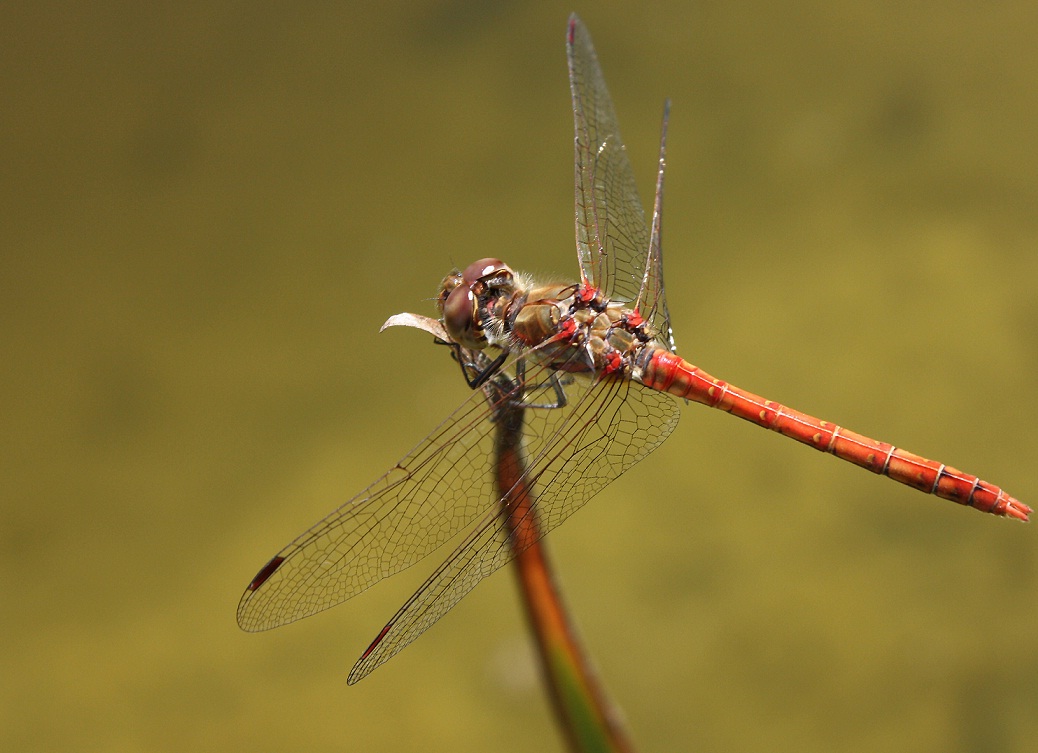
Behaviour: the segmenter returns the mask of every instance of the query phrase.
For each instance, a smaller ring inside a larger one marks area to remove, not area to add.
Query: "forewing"
[[[678,420],[678,407],[673,399],[627,380],[606,380],[576,383],[569,389],[567,406],[551,409],[526,409],[525,439],[526,472],[520,483],[532,487],[535,500],[531,514],[536,516],[540,537],[556,527],[609,483],[656,448],[670,434]],[[479,581],[514,558],[519,553],[509,538],[518,521],[505,528],[499,508],[489,512],[450,556],[389,622],[350,672],[349,683],[357,682],[409,644],[462,599]],[[522,549],[537,539],[524,539]]]
[[[592,285],[612,299],[633,303],[639,297],[649,245],[649,234],[629,160],[621,137],[615,112],[589,34],[579,18],[574,15],[570,18],[567,40],[569,71],[575,126],[575,216],[577,253],[583,281]]]
[[[251,632],[277,627],[334,606],[354,596],[380,580],[402,570],[420,560],[491,508],[497,499],[491,474],[493,459],[493,426],[488,419],[490,409],[482,393],[475,392],[425,439],[377,481],[291,542],[264,567],[243,594],[237,612],[239,626]]]

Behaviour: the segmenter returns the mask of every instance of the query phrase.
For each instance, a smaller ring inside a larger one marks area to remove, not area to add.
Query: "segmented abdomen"
[[[731,385],[710,375],[667,350],[657,349],[643,361],[641,380],[648,387],[723,410],[751,422],[927,493],[992,514],[1026,520],[1032,509],[994,485],[951,467],[913,454],[787,407]]]

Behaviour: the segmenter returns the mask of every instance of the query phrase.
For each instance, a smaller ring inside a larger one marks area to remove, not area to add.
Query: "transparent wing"
[[[670,101],[666,100],[662,122],[656,186],[648,254],[645,263],[642,282],[635,308],[647,319],[651,321],[658,333],[659,339],[665,343],[672,352],[676,351],[668,307],[666,302],[663,275],[662,236],[662,210],[665,162],[665,150]]]
[[[673,399],[630,381],[606,379],[592,383],[576,382],[569,391],[569,400],[563,408],[525,410],[522,448],[498,448],[525,458],[525,472],[515,484],[529,490],[533,501],[530,515],[536,516],[537,538],[555,528],[605,486],[660,445],[678,423],[678,407]],[[463,598],[482,579],[504,565],[536,540],[520,536],[518,545],[512,536],[522,520],[509,520],[505,526],[501,508],[495,505],[460,545],[388,623],[350,672],[349,683],[357,682],[408,645]]]
[[[496,500],[491,473],[494,464],[493,425],[488,419],[491,409],[481,392],[474,392],[463,404],[382,477],[287,545],[259,572],[240,599],[237,615],[239,625],[248,632],[270,629],[333,607],[422,559],[492,507]]]
[[[461,599],[479,580],[511,559],[516,553],[500,520],[500,497],[494,482],[499,456],[496,421],[503,405],[549,405],[560,382],[548,368],[521,370],[522,360],[514,358],[503,367],[505,382],[496,379],[475,393],[387,473],[289,544],[263,567],[248,586],[238,606],[238,622],[244,630],[257,631],[279,626],[334,606],[415,563],[470,526],[470,534],[378,636],[350,675],[354,682],[403,648]],[[641,314],[653,320],[662,335],[670,331],[663,294],[658,220],[662,182],[662,146],[652,238],[646,226],[609,98],[587,33],[575,16],[571,20],[568,45],[576,127],[576,215],[578,250],[583,278],[610,296],[651,307]],[[513,450],[527,459],[520,483],[533,490],[540,535],[550,531],[625,470],[657,447],[676,425],[678,413],[672,399],[625,380],[592,381],[565,375],[567,399],[559,408],[529,407],[524,410],[523,440]]]
[[[663,142],[661,146],[652,239],[646,223],[629,160],[619,130],[617,118],[588,32],[577,16],[570,17],[567,39],[567,50],[575,129],[575,216],[577,255],[583,281],[602,291],[608,298],[633,303],[670,345],[670,325],[662,283],[662,258],[659,241],[659,214],[662,196]]]

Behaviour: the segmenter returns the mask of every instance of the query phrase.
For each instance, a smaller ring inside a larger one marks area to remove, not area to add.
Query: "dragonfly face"
[[[447,276],[442,283],[439,304],[443,324],[452,341],[466,348],[480,350],[492,344],[501,344],[493,331],[501,328],[492,326],[500,316],[494,316],[500,307],[499,302],[514,297],[517,290],[515,274],[505,263],[498,259],[486,258],[472,263],[462,272],[455,272]],[[492,333],[488,339],[488,329]]]

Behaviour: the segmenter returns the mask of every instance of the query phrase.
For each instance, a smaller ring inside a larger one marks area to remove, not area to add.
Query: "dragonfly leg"
[[[452,348],[454,358],[459,364],[468,387],[473,390],[484,385],[498,371],[508,356],[508,351],[503,351],[499,356],[492,360],[482,352],[476,352],[463,348],[460,344],[451,342],[446,344]]]
[[[522,395],[518,407],[526,409],[555,409],[565,407],[567,400],[562,379],[558,372],[551,372],[547,381],[535,384],[527,384],[525,377],[525,360],[518,360],[516,364],[516,371],[517,383],[522,385]],[[534,393],[543,391],[549,388],[554,392],[554,402],[531,402],[530,399]],[[571,375],[566,382],[572,382]]]

